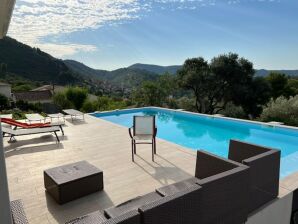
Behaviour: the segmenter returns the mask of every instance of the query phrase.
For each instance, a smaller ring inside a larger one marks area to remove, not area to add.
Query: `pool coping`
[[[153,106],[149,106],[151,107],[141,107],[122,109],[118,109],[107,111],[97,111],[88,114],[92,115],[95,113],[102,114],[120,111],[127,111],[145,109],[155,109],[166,110],[174,112],[185,113],[187,114],[198,115],[211,118],[213,119],[226,120],[236,121],[240,122],[244,122],[254,124],[256,124],[268,127],[272,127],[272,128],[276,127],[280,128],[285,129],[295,130],[298,131],[298,127],[280,124],[274,124],[266,122],[256,121],[249,120],[236,118],[229,117],[216,115],[212,115],[194,112],[184,110],[180,109],[174,109],[159,107]]]

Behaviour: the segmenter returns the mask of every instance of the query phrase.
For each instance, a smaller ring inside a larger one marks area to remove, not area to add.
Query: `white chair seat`
[[[148,135],[144,134],[145,135],[137,135],[133,136],[133,139],[136,140],[152,140],[153,138],[153,136],[152,135]]]

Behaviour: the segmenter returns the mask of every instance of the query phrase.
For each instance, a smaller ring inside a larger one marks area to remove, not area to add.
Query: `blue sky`
[[[202,56],[209,60],[213,57],[223,53],[234,52],[252,61],[256,68],[277,69],[298,69],[298,1],[294,0],[166,0],[60,0],[18,0],[15,9],[9,35],[29,45],[39,47],[57,57],[77,60],[95,68],[109,70],[128,66],[134,63],[146,63],[164,65],[182,64],[187,58]]]

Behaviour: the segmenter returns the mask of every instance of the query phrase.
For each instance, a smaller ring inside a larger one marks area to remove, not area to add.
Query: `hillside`
[[[273,70],[259,69],[261,70],[256,70],[256,76],[260,76],[263,77],[269,75],[270,72],[274,72],[281,73],[285,74],[289,76],[298,76],[298,70]]]
[[[145,70],[153,73],[160,74],[158,75],[163,74],[167,72],[171,74],[176,74],[177,70],[178,70],[183,66],[178,65],[168,66],[163,66],[155,65],[145,64],[137,63],[128,67],[128,68],[133,69]]]
[[[90,68],[82,63],[72,60],[59,60],[44,52],[37,48],[33,48],[27,45],[21,43],[11,38],[7,37],[0,41],[0,64],[7,64],[7,73],[11,77],[17,77],[13,79],[27,80],[26,82],[50,83],[54,83],[62,85],[75,84],[80,84],[88,87],[96,92],[98,88],[107,89],[112,91],[119,90],[123,91],[124,89],[128,91],[134,87],[139,85],[144,81],[157,79],[159,75],[168,72],[172,74],[176,74],[177,70],[182,67],[178,65],[168,66],[164,66],[145,64],[134,64],[126,68],[123,68],[111,71],[102,70]],[[276,72],[284,73],[291,76],[298,76],[298,70],[280,70]],[[272,71],[268,70],[262,69],[256,71],[256,76],[266,76]],[[11,84],[13,82],[12,78],[9,78]]]
[[[168,72],[171,74],[176,74],[176,73],[182,66],[177,65],[169,66],[160,66],[156,65],[144,64],[137,63],[128,67],[129,68],[145,70],[151,72],[158,74],[162,74],[166,72]],[[270,72],[276,72],[285,74],[289,76],[298,76],[298,70],[274,70],[258,69],[260,70],[256,70],[256,76],[260,76],[263,77],[269,75]]]
[[[74,83],[80,81],[80,77],[76,75],[66,66],[62,60],[59,60],[44,52],[37,48],[32,48],[29,46],[21,43],[11,38],[7,37],[0,41],[0,63],[3,63],[7,65],[7,72],[17,75],[23,78],[33,80],[31,81],[53,82],[63,84]]]
[[[93,69],[79,62],[72,60],[64,60],[65,64],[72,70],[77,73],[81,74],[81,75],[99,79],[99,80],[110,83],[111,84],[116,87],[121,88],[126,88],[130,89],[140,84],[144,81],[149,80],[154,80],[158,77],[157,74],[144,70],[129,68],[123,68],[111,71]]]
[[[98,78],[102,78],[106,76],[109,72],[105,70],[99,70],[93,69],[80,62],[73,60],[64,60],[64,63],[71,69],[76,72],[80,74],[82,74],[89,77]]]

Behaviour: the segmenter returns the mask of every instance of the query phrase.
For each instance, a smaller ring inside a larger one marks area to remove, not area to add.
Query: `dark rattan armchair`
[[[212,224],[240,224],[246,222],[248,215],[248,196],[249,192],[248,187],[248,182],[249,178],[248,167],[242,164],[222,158],[204,151],[197,151],[197,160],[195,173],[195,177],[157,189],[157,192],[164,196],[169,196],[179,194],[180,192],[197,185],[202,187],[198,201],[190,200],[189,203],[194,203],[195,210],[193,211],[192,222],[189,223]]]
[[[219,157],[204,151],[197,151],[197,158],[195,176],[198,180],[198,184],[202,187],[202,192],[198,210],[198,213],[200,217],[200,224],[240,224],[246,222],[248,215],[248,199],[249,191],[248,187],[249,179],[249,168],[243,164]]]
[[[250,167],[249,172],[249,181],[250,191],[249,202],[250,200],[249,212],[252,212],[260,207],[266,203],[274,199],[278,196],[279,186],[280,160],[280,151],[278,150],[256,145],[234,140],[231,139],[229,149],[229,159],[242,163]]]
[[[21,200],[16,200],[11,202],[11,206],[12,222],[14,224],[27,224],[29,223],[26,217],[26,215],[23,208],[23,204]]]
[[[155,116],[134,116],[133,121],[133,125],[129,130],[129,134],[131,138],[132,150],[132,161],[134,161],[134,156],[136,153],[136,145],[139,144],[151,144],[152,146],[152,161],[154,161],[154,154],[156,154],[156,139],[157,129],[155,125]]]
[[[98,211],[91,213],[81,217],[79,217],[68,222],[65,224],[141,224],[140,215],[137,211],[131,211],[121,215],[115,218],[107,218],[102,212]]]
[[[201,187],[196,184],[186,188],[182,190],[177,193],[167,196],[165,196],[159,200],[146,205],[140,207],[139,210],[143,223],[141,224],[190,224],[201,223],[199,215],[197,212],[200,206],[201,200],[200,201],[202,191]]]

